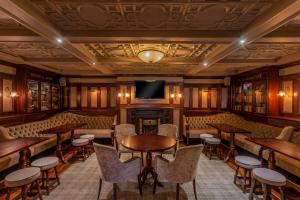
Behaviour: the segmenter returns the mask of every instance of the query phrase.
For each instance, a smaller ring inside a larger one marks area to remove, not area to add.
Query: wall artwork
[[[12,112],[13,110],[13,100],[11,96],[11,92],[13,91],[13,81],[8,79],[3,79],[3,93],[2,91],[3,97],[3,112]]]
[[[282,83],[282,88],[284,92],[285,96],[284,94],[283,101],[283,107],[282,109],[283,113],[292,113],[293,111],[293,81],[285,81],[283,82]]]

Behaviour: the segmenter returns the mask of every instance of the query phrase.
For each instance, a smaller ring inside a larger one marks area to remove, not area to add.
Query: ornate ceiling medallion
[[[138,58],[142,60],[143,62],[148,63],[155,63],[160,61],[165,55],[164,53],[158,50],[153,50],[147,49],[149,50],[145,50],[141,51],[137,54]]]

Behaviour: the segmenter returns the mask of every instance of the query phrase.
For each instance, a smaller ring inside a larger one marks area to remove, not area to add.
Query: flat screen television
[[[136,88],[135,93],[135,97],[138,99],[164,99],[165,97],[165,81],[136,81],[135,84]]]

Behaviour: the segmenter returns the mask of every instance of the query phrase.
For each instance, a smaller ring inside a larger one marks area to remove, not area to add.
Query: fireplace
[[[172,118],[172,113],[173,113],[171,108],[132,108],[127,110],[127,114],[128,114],[127,118],[129,123],[135,124],[137,134],[150,134],[157,133],[157,129],[159,124],[170,123],[172,123],[173,119]]]

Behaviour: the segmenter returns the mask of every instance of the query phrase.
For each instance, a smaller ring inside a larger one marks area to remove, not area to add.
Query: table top
[[[85,125],[87,124],[85,123],[68,123],[70,124],[66,124],[54,127],[38,132],[40,134],[63,134],[67,132],[72,131]]]
[[[286,141],[277,139],[255,138],[245,138],[249,141],[259,145],[266,148],[282,154],[292,158],[300,161],[300,146]]]
[[[246,130],[232,126],[228,124],[220,123],[208,123],[210,124],[206,124],[212,127],[227,133],[245,133],[249,134],[250,132]]]
[[[15,153],[28,148],[31,146],[47,140],[50,138],[42,137],[28,137],[24,138],[19,138],[0,142],[0,158],[4,157],[11,154]]]
[[[129,136],[123,139],[121,143],[124,147],[135,151],[151,152],[156,151],[163,151],[171,148],[175,146],[176,144],[176,140],[170,137],[158,135],[137,135],[135,136]]]

